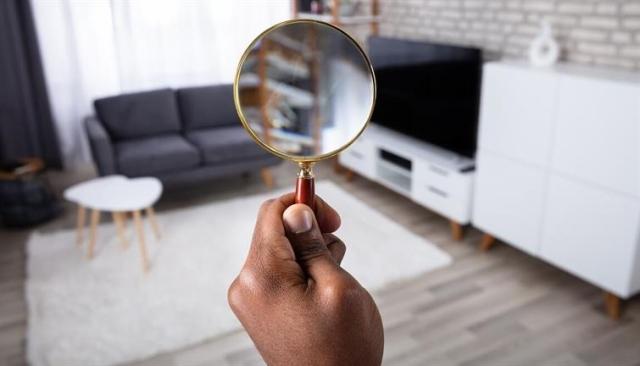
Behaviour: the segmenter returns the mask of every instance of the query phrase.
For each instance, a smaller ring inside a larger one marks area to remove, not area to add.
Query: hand
[[[249,253],[243,268],[229,289],[228,298],[230,306],[249,334],[265,361],[270,365],[381,365],[384,341],[382,323],[377,307],[369,293],[347,272],[339,266],[346,251],[343,242],[332,234],[340,225],[340,219],[337,213],[320,198],[316,198],[316,216],[308,206],[294,203],[294,196],[290,194],[263,203],[259,213]]]

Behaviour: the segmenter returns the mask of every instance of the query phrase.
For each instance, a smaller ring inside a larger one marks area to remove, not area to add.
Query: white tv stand
[[[474,168],[475,164],[473,160],[372,123],[355,143],[339,156],[340,164],[357,173],[381,184],[444,216],[450,220],[453,238],[459,240],[462,236],[462,226],[470,223]]]

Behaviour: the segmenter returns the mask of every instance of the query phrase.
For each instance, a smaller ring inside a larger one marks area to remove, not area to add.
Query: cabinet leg
[[[491,249],[494,245],[496,240],[492,235],[485,233],[482,238],[481,242],[480,249],[485,252]]]
[[[454,240],[458,241],[462,240],[463,236],[463,230],[462,226],[458,223],[452,220],[449,220],[452,237]]]
[[[619,320],[621,315],[621,302],[620,298],[613,294],[609,292],[605,292],[605,308],[607,313],[611,318],[615,320]]]
[[[345,168],[346,172],[345,175],[347,182],[352,182],[354,178],[354,172],[352,170]]]

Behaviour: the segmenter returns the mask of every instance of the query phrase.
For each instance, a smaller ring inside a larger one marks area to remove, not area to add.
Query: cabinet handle
[[[442,176],[448,176],[449,172],[441,168],[431,165],[429,165],[429,170],[430,170],[435,173]]]
[[[360,153],[356,151],[349,151],[350,154],[354,157],[361,160],[363,159],[363,155]]]
[[[431,186],[427,186],[427,189],[431,192],[444,198],[447,198],[449,194],[437,188]]]

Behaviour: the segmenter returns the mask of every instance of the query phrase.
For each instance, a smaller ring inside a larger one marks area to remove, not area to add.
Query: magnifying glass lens
[[[303,167],[299,178],[312,179],[311,166],[314,162],[336,155],[352,143],[365,128],[372,112],[375,99],[375,81],[370,62],[364,52],[353,38],[335,26],[322,22],[306,20],[295,20],[281,23],[264,32],[251,43],[240,62],[234,88],[236,106],[244,126],[258,144],[277,156],[297,162]]]

